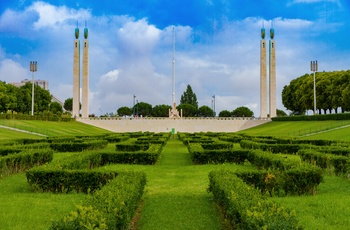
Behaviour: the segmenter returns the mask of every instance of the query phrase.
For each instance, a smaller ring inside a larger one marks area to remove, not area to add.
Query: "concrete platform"
[[[267,119],[262,120],[249,118],[183,118],[179,119],[159,118],[88,118],[84,119],[80,118],[77,121],[115,132],[136,132],[140,131],[144,132],[146,131],[159,133],[160,132],[169,132],[174,128],[176,132],[187,132],[191,133],[198,132],[235,132],[246,129],[266,123],[272,121]]]

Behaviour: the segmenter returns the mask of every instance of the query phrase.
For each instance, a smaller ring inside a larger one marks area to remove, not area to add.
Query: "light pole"
[[[138,117],[138,103],[139,103],[137,99],[136,102],[137,103],[136,106],[136,113]]]
[[[213,113],[215,114],[213,114],[215,118],[216,114],[215,109],[215,95],[211,96],[213,97]]]
[[[136,96],[134,93],[133,98],[133,118],[135,115],[135,102]]]
[[[314,83],[314,115],[316,115],[316,84],[315,75],[318,70],[318,64],[317,60],[315,61],[311,61],[310,64],[311,71],[315,72],[314,73],[314,79],[313,77]]]
[[[37,70],[37,61],[30,61],[30,70],[32,73],[32,101],[31,114],[33,117],[34,113],[34,72],[38,71]]]

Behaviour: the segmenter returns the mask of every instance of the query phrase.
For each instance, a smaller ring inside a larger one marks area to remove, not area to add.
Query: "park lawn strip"
[[[248,129],[237,132],[237,133],[251,135],[274,136],[279,136],[279,137],[283,136],[298,137],[306,134],[311,133],[332,129],[338,127],[349,125],[350,121],[348,120],[337,121],[333,120],[327,121],[299,121],[281,122],[277,121],[269,122],[265,124]]]
[[[21,138],[39,139],[42,139],[46,137],[44,137],[28,133],[12,130],[5,128],[0,127],[0,140],[16,139]]]
[[[15,128],[32,132],[43,134],[49,136],[65,136],[70,135],[77,136],[82,135],[87,136],[103,134],[112,133],[110,131],[100,128],[79,122],[75,121],[67,122],[45,121],[27,120],[0,120],[0,125],[9,126],[7,127]]]
[[[326,183],[321,183],[318,188],[317,195],[313,196],[299,196],[277,197],[270,198],[274,201],[292,210],[296,211],[298,220],[302,226],[309,230],[325,229],[330,230],[345,230],[349,229],[350,223],[349,215],[350,211],[350,197],[349,193],[350,189],[350,184],[347,179],[335,176],[326,175],[324,179]]]
[[[47,230],[51,225],[51,220],[58,220],[75,209],[75,204],[79,204],[86,199],[86,195],[82,194],[63,194],[41,193],[33,193],[30,189],[30,187],[26,180],[25,173],[21,173],[0,179],[0,229],[22,230],[27,229]]]

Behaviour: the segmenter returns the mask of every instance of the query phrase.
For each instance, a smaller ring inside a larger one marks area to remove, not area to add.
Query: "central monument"
[[[72,112],[72,116],[76,118],[79,118],[80,112],[80,48],[79,33],[79,29],[77,24],[77,28],[75,30],[74,52],[73,63],[73,91]]]
[[[175,96],[175,30],[173,26],[172,37],[172,109],[169,109],[169,118],[181,118],[179,112],[176,107]]]

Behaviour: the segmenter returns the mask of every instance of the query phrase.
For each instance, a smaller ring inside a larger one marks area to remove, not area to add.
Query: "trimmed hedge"
[[[11,154],[7,156],[1,157],[0,158],[0,177],[6,176],[24,171],[31,168],[35,166],[37,166],[51,162],[53,158],[53,151],[49,149],[35,149],[33,150],[26,150],[15,154]]]
[[[294,154],[298,152],[302,147],[300,145],[292,144],[269,144],[256,142],[249,140],[242,140],[240,143],[241,148],[250,149],[258,149],[275,153],[283,153]]]
[[[336,114],[325,114],[309,116],[305,115],[292,116],[278,117],[271,118],[273,122],[274,121],[315,121],[334,120],[350,120],[350,114],[348,113],[340,113]]]
[[[101,189],[97,191],[91,196],[89,196],[86,202],[83,206],[78,206],[76,211],[72,212],[61,220],[53,222],[49,230],[74,229],[129,229],[130,222],[135,214],[137,208],[143,193],[146,182],[146,177],[144,172],[122,172],[117,176],[108,184]]]
[[[108,144],[108,141],[104,140],[93,140],[82,142],[82,140],[76,140],[72,142],[58,143],[51,143],[50,148],[56,151],[63,152],[80,152],[86,150],[93,150],[106,148]]]
[[[60,121],[65,122],[76,121],[76,119],[75,118],[65,117],[60,117],[56,115],[49,116],[45,116],[35,115],[34,116],[25,114],[0,114],[0,119],[15,120],[32,120],[51,121]]]
[[[291,211],[263,197],[258,190],[248,185],[235,175],[234,171],[224,170],[217,170],[209,172],[209,186],[208,191],[212,192],[215,200],[223,209],[233,228],[238,229],[264,229],[275,230],[286,229],[290,230],[297,229],[303,229],[299,224],[294,211]]]

